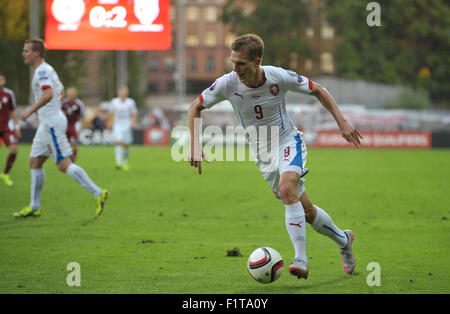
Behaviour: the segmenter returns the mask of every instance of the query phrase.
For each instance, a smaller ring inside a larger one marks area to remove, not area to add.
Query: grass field
[[[310,270],[309,280],[298,280],[288,274],[287,269],[293,255],[293,249],[284,225],[284,207],[274,197],[253,162],[215,162],[205,165],[201,176],[184,162],[175,163],[171,160],[169,148],[153,148],[133,146],[129,173],[114,170],[113,147],[80,147],[77,163],[84,168],[98,185],[109,188],[110,194],[103,216],[95,220],[95,202],[92,196],[64,174],[59,173],[51,160],[45,164],[46,182],[42,196],[42,214],[41,218],[14,219],[12,214],[29,203],[30,173],[28,167],[29,145],[22,144],[11,175],[15,185],[9,188],[0,183],[0,293],[241,293],[248,294],[273,293],[277,294],[318,293],[450,293],[450,198],[450,150],[342,150],[310,149],[308,155],[307,190],[313,202],[327,211],[339,227],[352,229],[357,235],[353,248],[357,261],[356,273],[350,277],[341,268],[339,252],[334,242],[317,233],[309,225],[307,229],[307,248]],[[246,263],[248,255],[259,246],[270,246],[279,251],[285,260],[285,272],[277,282],[266,285],[256,282],[247,274]],[[65,267],[71,262],[79,263],[81,270],[81,287],[69,287],[65,278],[71,273]],[[381,266],[381,285],[369,287],[365,280],[372,271],[365,268],[373,261]],[[7,151],[4,146],[0,148],[0,170],[4,167]],[[227,251],[238,247],[242,257],[227,257]]]

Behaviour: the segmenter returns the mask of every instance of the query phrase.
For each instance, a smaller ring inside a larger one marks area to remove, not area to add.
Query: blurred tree
[[[383,107],[386,109],[403,109],[426,110],[432,109],[428,93],[423,90],[417,90],[405,89],[399,94],[398,98],[395,102],[391,103],[385,103]]]
[[[423,89],[429,91],[434,102],[439,102],[444,106],[449,106],[450,92],[450,57],[449,37],[450,27],[449,23],[450,9],[448,0],[397,0],[393,1],[385,0],[375,1],[380,4],[381,12],[381,26],[367,26],[366,18],[372,12],[366,9],[369,1],[354,0],[338,1],[326,0],[326,11],[329,23],[335,27],[337,35],[341,37],[341,42],[337,47],[334,54],[337,75],[349,78],[361,78],[380,82],[405,84],[417,89]]]
[[[299,56],[308,56],[309,52],[308,47],[302,39],[303,34],[308,22],[308,16],[307,12],[306,1],[294,0],[228,0],[223,8],[222,17],[223,22],[231,25],[231,31],[236,34],[256,33],[263,38],[265,46],[263,64],[270,64],[287,68],[291,68],[295,60]]]
[[[145,104],[145,87],[142,89],[142,84],[145,80],[144,74],[146,69],[141,66],[145,63],[143,53],[139,51],[128,51],[127,56],[128,80],[129,96],[135,100],[138,107],[143,107]],[[101,53],[99,69],[101,76],[105,78],[102,85],[98,91],[99,95],[103,100],[108,101],[117,96],[117,90],[118,86],[116,86],[117,80],[116,51],[108,51]]]
[[[20,0],[12,1],[0,0],[0,71],[5,74],[7,82],[7,87],[11,88],[15,92],[18,104],[26,104],[28,99],[28,94],[30,87],[23,82],[29,82],[29,72],[23,62],[21,54],[23,46],[23,41],[28,37],[28,13],[26,8],[28,8],[28,0]]]
[[[134,99],[138,107],[145,107],[145,92],[142,84],[145,79],[144,75],[145,73],[145,69],[142,64],[145,64],[144,55],[141,51],[129,51],[127,55],[128,71],[128,85],[130,93],[130,97]]]
[[[28,33],[28,12],[23,8],[27,8],[29,0],[18,0],[12,1],[0,0],[0,38],[3,40],[12,40],[26,37]]]
[[[29,0],[18,0],[12,1],[0,0],[0,71],[4,72],[7,80],[7,86],[15,92],[18,105],[28,105],[28,97],[30,89],[30,85],[29,68],[23,63],[22,53],[24,41],[29,37]],[[45,60],[54,67],[65,87],[73,85],[79,88],[82,97],[82,82],[84,70],[85,51],[80,51],[47,50]],[[45,22],[45,6],[43,0],[39,10],[40,22],[41,38],[44,38]]]

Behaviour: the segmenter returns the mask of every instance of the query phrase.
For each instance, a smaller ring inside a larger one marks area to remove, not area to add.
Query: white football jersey
[[[32,84],[32,88],[36,103],[42,95],[44,90],[51,87],[53,90],[53,98],[46,104],[40,108],[39,108],[37,112],[40,120],[42,121],[56,114],[61,114],[61,94],[64,89],[64,87],[59,78],[56,72],[52,66],[45,62],[42,62],[35,70],[33,77]]]
[[[219,78],[207,89],[203,91],[199,98],[202,104],[205,108],[209,108],[219,102],[226,100],[230,101],[244,129],[253,126],[258,129],[262,126],[270,127],[277,126],[279,129],[279,136],[282,137],[297,134],[297,129],[287,114],[286,107],[285,94],[289,91],[297,92],[305,94],[311,94],[312,90],[312,82],[308,78],[291,71],[286,70],[282,68],[270,66],[262,66],[265,74],[266,81],[260,87],[254,88],[248,87],[240,81],[236,72],[231,72]],[[268,130],[268,141],[270,141],[270,130]]]
[[[137,109],[135,101],[130,98],[126,98],[124,102],[118,97],[111,99],[111,107],[110,111],[114,114],[114,126],[118,126],[122,128],[127,128],[131,127],[131,123],[132,115],[137,114]]]

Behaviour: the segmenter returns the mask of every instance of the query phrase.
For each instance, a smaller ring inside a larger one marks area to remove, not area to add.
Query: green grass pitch
[[[255,294],[265,293],[286,294],[319,293],[450,293],[450,200],[449,196],[450,150],[351,150],[309,149],[306,188],[313,202],[326,210],[340,228],[353,230],[356,234],[354,251],[357,262],[355,274],[349,277],[342,269],[336,244],[307,226],[307,254],[309,259],[310,273],[308,280],[298,280],[288,274],[287,269],[293,255],[293,249],[284,225],[284,207],[273,195],[253,162],[214,162],[204,165],[201,177],[185,162],[172,162],[169,148],[132,147],[129,173],[114,170],[113,147],[80,147],[77,161],[97,184],[109,189],[110,195],[103,215],[95,220],[95,199],[65,174],[59,173],[51,159],[45,164],[46,182],[42,196],[42,217],[17,220],[11,215],[29,203],[30,174],[28,164],[30,145],[22,144],[15,164],[10,174],[15,185],[9,188],[0,183],[0,293],[232,293]],[[255,249],[262,246],[271,246],[282,254],[285,264],[284,273],[278,281],[264,286],[249,277],[246,267],[247,256]],[[81,286],[70,287],[65,280],[72,272],[65,267],[72,261],[80,264]],[[380,264],[380,286],[368,286],[367,279],[373,270],[366,267],[371,261]],[[8,150],[3,146],[0,150],[0,167],[2,171]],[[227,251],[238,247],[242,257],[227,257]]]

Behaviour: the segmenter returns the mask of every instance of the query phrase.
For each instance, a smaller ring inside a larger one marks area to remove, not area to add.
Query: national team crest
[[[276,84],[272,84],[274,85],[270,85],[269,90],[270,88],[270,91],[273,96],[277,96],[279,93],[279,86]]]

